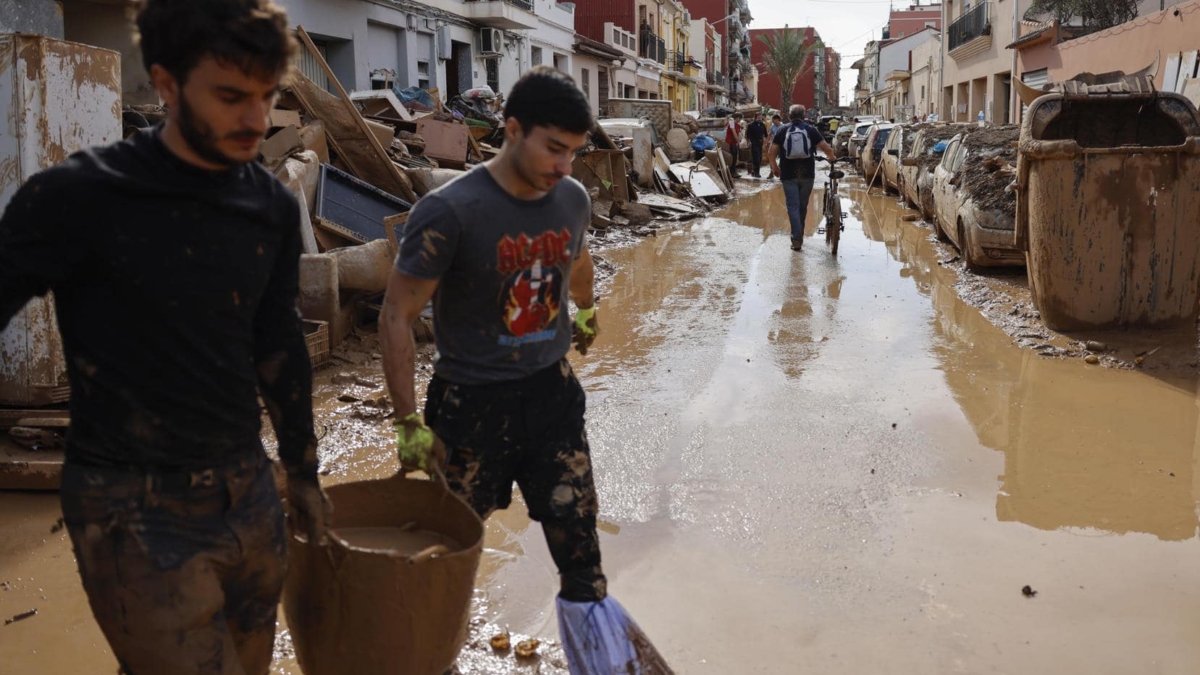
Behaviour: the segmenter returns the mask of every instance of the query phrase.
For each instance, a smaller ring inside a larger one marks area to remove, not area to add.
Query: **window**
[[[430,89],[429,68],[429,61],[418,60],[417,63],[418,85],[417,86],[422,89]]]
[[[951,167],[959,145],[959,140],[953,140],[945,150],[942,158],[941,165],[946,171],[952,171]]]
[[[924,100],[926,96],[926,89],[924,85],[922,85],[921,90],[921,99]]]
[[[531,65],[536,66],[541,65],[543,61],[543,52],[542,48],[538,47],[531,47]]]
[[[590,74],[587,68],[581,70],[581,81],[583,93],[590,101]]]
[[[937,22],[928,21],[926,22],[925,23],[925,27],[928,28],[937,28]]]
[[[497,92],[501,91],[499,84],[499,59],[492,58],[485,61],[487,84],[492,90]]]
[[[619,46],[623,44],[623,35],[619,29],[615,28],[614,27],[612,36],[613,44]]]

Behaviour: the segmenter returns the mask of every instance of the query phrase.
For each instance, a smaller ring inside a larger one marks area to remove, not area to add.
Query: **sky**
[[[887,24],[891,6],[906,8],[914,3],[907,0],[748,0],[753,20],[748,26],[752,29],[813,26],[827,47],[833,47],[841,56],[840,98],[843,106],[852,101],[857,72],[848,67],[862,57],[867,41],[880,38],[883,27]],[[926,0],[920,4],[931,4]]]

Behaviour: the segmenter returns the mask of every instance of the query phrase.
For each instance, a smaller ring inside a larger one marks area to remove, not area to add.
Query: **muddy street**
[[[791,252],[782,192],[775,183],[742,184],[742,197],[709,217],[602,254],[618,270],[600,301],[601,334],[587,357],[571,356],[589,396],[589,431],[601,508],[601,535],[609,587],[681,673],[1194,673],[1200,660],[1200,593],[1197,447],[1200,435],[1196,368],[1133,370],[1087,366],[1082,359],[1047,358],[1009,335],[960,297],[960,269],[942,263],[953,255],[920,223],[906,222],[897,203],[849,179],[844,204],[848,219],[836,261],[817,234],[819,191],[813,196],[804,251]],[[65,533],[50,531],[59,515],[56,495],[0,493],[0,616],[7,619],[37,607],[39,614],[0,627],[0,672],[113,673],[116,667],[83,597]],[[458,668],[466,675],[518,672],[565,673],[559,651],[544,647],[541,658],[522,662],[490,653],[486,640],[498,628],[553,641],[556,573],[539,528],[529,523],[519,497],[488,523],[471,643]],[[372,345],[317,377],[325,480],[335,482],[388,475],[396,463],[377,400],[383,381]],[[284,633],[275,673],[299,674]]]

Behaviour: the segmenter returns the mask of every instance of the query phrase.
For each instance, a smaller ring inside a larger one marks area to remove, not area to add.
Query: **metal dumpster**
[[[1040,96],[1030,106],[1022,127],[1018,164],[1017,245],[1026,251],[1029,279],[1035,302],[1046,324],[1055,330],[1112,329],[1130,327],[1171,327],[1196,321],[1200,286],[1200,117],[1192,103],[1181,95],[1149,91],[1111,93],[1052,93]]]

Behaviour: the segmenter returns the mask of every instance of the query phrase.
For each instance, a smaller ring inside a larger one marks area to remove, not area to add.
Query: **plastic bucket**
[[[441,675],[453,665],[467,637],[469,613],[476,573],[482,550],[483,524],[478,515],[440,483],[395,477],[383,480],[356,482],[331,487],[326,490],[333,507],[333,535],[328,546],[317,546],[293,536],[289,549],[289,573],[284,587],[283,602],[298,661],[306,675],[403,675]],[[450,552],[433,556],[351,547],[336,535],[351,528],[383,528],[416,529],[449,538],[459,545]]]
[[[1106,329],[1187,325],[1197,319],[1200,285],[1200,118],[1191,103],[1179,95],[1164,93],[1073,96],[1052,93],[1038,98],[1030,107],[1023,125],[1018,164],[1017,245],[1027,252],[1028,273],[1034,301],[1047,325],[1057,330]]]

